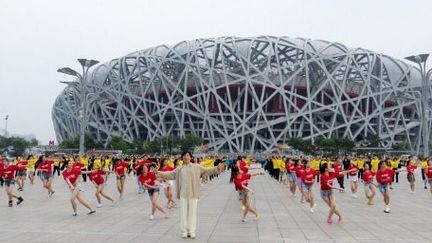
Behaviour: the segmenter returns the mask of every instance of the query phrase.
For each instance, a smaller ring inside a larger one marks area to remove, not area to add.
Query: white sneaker
[[[102,206],[99,202],[97,205],[97,208],[101,208]]]
[[[355,194],[352,194],[352,197],[356,199],[357,198],[359,197]]]
[[[313,215],[314,211],[314,208],[312,208],[314,207],[310,208],[310,213],[312,213]]]
[[[246,209],[245,206],[242,206],[242,210],[244,211]]]
[[[411,194],[415,194],[417,192],[413,191],[410,191]]]
[[[297,194],[293,194],[292,197],[295,198],[296,198]]]
[[[150,215],[149,220],[152,221],[154,220],[154,215]]]
[[[390,208],[387,204],[384,211],[386,213],[390,213]]]
[[[165,219],[169,218],[169,216],[167,212],[166,214],[164,214],[163,218]]]

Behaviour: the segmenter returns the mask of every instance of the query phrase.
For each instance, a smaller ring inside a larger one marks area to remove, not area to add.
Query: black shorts
[[[22,170],[24,171],[17,171],[17,176],[25,176],[23,177],[27,176],[27,170]]]
[[[147,190],[148,192],[149,197],[152,197],[154,193],[157,193],[155,192],[159,193],[159,188],[155,189],[148,188]]]
[[[126,178],[125,175],[121,175],[123,176],[117,176],[117,180],[124,180]]]

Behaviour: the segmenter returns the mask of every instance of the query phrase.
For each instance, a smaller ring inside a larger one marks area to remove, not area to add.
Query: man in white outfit
[[[221,173],[225,168],[225,163],[220,163],[217,167],[205,168],[197,164],[191,163],[192,156],[190,152],[183,152],[182,157],[183,165],[170,172],[162,172],[158,171],[157,174],[161,179],[168,180],[176,180],[176,193],[177,197],[180,201],[180,208],[181,228],[182,238],[196,238],[197,209],[197,203],[199,196],[201,184],[201,177],[204,175],[211,175]]]

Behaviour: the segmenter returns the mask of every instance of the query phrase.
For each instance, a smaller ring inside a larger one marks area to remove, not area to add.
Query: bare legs
[[[169,209],[175,206],[176,204],[173,199],[173,195],[172,188],[169,184],[168,187],[164,188],[164,193],[167,199],[167,208],[169,208]]]
[[[255,219],[258,220],[259,218],[259,216],[256,210],[251,207],[251,202],[250,198],[249,193],[242,199],[242,203],[244,207],[242,218],[243,223],[244,222],[246,221],[246,217],[249,211],[255,215]]]
[[[119,193],[120,194],[119,199],[122,199],[123,196],[124,186],[125,179],[123,178],[119,179],[117,179],[116,186],[117,184],[117,189]]]
[[[84,206],[90,210],[89,214],[95,212],[91,207],[85,200],[80,193],[80,192],[78,188],[76,188],[72,191],[72,195],[70,201],[74,212],[74,216],[76,216],[77,212],[77,205],[76,200],[82,204]]]
[[[323,198],[326,203],[329,207],[329,211],[327,221],[330,225],[333,222],[332,219],[333,214],[336,214],[339,218],[339,223],[342,219],[342,217],[340,213],[336,207],[336,204],[334,199],[332,195],[329,196],[325,198]]]
[[[152,206],[151,207],[151,213],[150,220],[152,220],[154,215],[156,211],[157,210],[158,210],[164,214],[166,218],[167,214],[166,211],[161,207],[158,199],[159,197],[159,193],[156,191],[154,191],[151,197],[150,196]]]
[[[54,192],[54,190],[52,188],[52,179],[51,177],[48,179],[44,179],[43,182],[43,187],[47,189],[48,191],[48,195],[51,196]]]
[[[374,187],[371,185],[367,186],[369,187],[365,187],[365,195],[368,200],[368,205],[373,205],[373,199],[376,194]]]
[[[102,184],[103,185],[98,185],[96,188],[95,196],[96,196],[98,203],[99,204],[101,204],[101,198],[103,197],[112,202],[114,202],[114,201],[110,196],[105,193],[104,189],[104,185]]]

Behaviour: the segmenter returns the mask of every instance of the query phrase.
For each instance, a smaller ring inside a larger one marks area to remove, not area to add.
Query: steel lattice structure
[[[106,144],[114,134],[130,142],[137,138],[151,140],[171,134],[182,136],[189,133],[203,137],[211,150],[241,152],[271,151],[277,144],[285,143],[289,137],[302,137],[313,141],[320,136],[346,138],[361,142],[370,134],[377,134],[382,140],[382,146],[390,147],[397,141],[407,141],[413,149],[420,145],[419,94],[421,87],[421,74],[417,68],[388,56],[360,48],[351,49],[341,44],[319,40],[283,37],[261,36],[251,38],[225,37],[184,41],[172,46],[163,45],[132,53],[99,66],[92,72],[87,91],[88,105],[88,131]],[[80,91],[75,86],[68,86],[56,99],[52,112],[52,116],[58,141],[78,136],[79,130]]]

